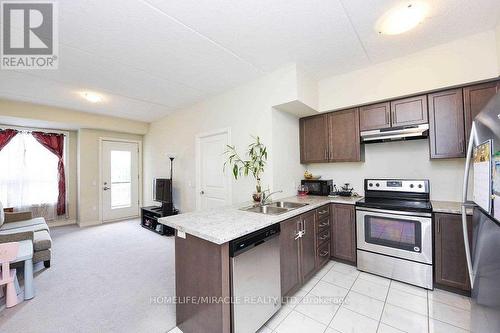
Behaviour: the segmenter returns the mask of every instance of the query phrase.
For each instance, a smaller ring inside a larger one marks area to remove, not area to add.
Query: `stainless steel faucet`
[[[266,193],[270,190],[268,189],[262,192],[261,200],[260,201],[260,205],[262,206],[266,204],[266,203],[272,195],[277,193],[281,193],[284,191],[280,190],[272,192],[270,192],[267,196]]]

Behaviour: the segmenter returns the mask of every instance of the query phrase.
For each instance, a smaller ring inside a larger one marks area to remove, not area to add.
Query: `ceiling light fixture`
[[[82,95],[86,100],[92,103],[96,103],[101,102],[103,101],[103,97],[100,95],[96,93],[92,92],[83,92]]]
[[[420,1],[411,1],[409,2],[405,2],[391,9],[382,16],[377,22],[376,29],[380,34],[391,35],[401,34],[412,29],[422,22],[423,22],[427,15],[430,7],[425,3]]]

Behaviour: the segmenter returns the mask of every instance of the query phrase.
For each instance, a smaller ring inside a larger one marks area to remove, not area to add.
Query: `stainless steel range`
[[[356,203],[357,251],[357,266],[359,270],[369,272],[429,289],[433,289],[433,280],[432,221],[432,207],[430,201],[430,188],[428,180],[366,179],[364,184],[365,192],[365,198]]]

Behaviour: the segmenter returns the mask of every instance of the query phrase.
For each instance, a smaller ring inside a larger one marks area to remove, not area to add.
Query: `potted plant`
[[[261,142],[259,137],[251,137],[255,140],[247,147],[246,155],[247,159],[243,159],[237,152],[234,146],[227,145],[227,149],[225,152],[228,158],[224,165],[224,170],[228,164],[232,170],[233,177],[237,180],[239,176],[247,176],[250,174],[256,179],[256,191],[253,195],[253,201],[260,202],[262,195],[261,176],[264,171],[268,155],[266,146]]]

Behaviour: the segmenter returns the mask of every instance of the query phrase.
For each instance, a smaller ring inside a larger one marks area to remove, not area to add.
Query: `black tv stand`
[[[172,206],[164,205],[162,206],[150,206],[141,208],[141,226],[152,231],[162,235],[173,236],[175,233],[174,229],[162,224],[158,222],[158,218],[167,216],[176,215],[180,212]]]

